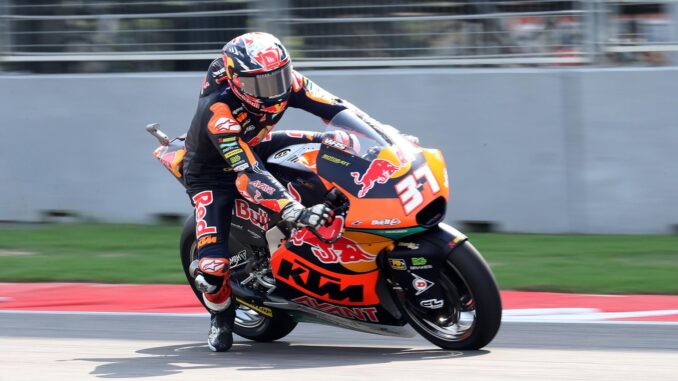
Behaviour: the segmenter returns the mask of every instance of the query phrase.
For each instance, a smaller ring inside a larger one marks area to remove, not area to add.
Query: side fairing
[[[379,236],[349,232],[333,244],[325,244],[320,242],[309,232],[302,230],[294,233],[286,243],[273,253],[270,262],[276,282],[275,294],[291,301],[319,311],[362,322],[402,326],[402,322],[384,307],[385,298],[391,298],[387,294],[385,280],[377,264],[378,254],[384,250],[392,248],[392,241]]]

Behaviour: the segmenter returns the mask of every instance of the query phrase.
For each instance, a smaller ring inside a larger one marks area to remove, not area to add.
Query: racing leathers
[[[226,80],[222,60],[218,59],[212,63],[203,84],[198,106],[186,138],[186,152],[183,169],[188,192],[195,208],[198,263],[196,283],[201,289],[206,306],[213,312],[223,311],[230,306],[229,265],[229,252],[228,243],[231,215],[237,191],[247,200],[279,213],[283,219],[304,225],[319,226],[329,218],[327,209],[323,205],[304,209],[266,169],[262,159],[281,148],[289,145],[310,142],[322,142],[323,133],[296,131],[270,132],[288,107],[300,108],[326,120],[330,120],[338,113],[349,108],[371,123],[377,123],[365,114],[350,104],[331,95],[297,72],[293,73],[292,92],[284,105],[277,114],[251,113],[230,88]]]

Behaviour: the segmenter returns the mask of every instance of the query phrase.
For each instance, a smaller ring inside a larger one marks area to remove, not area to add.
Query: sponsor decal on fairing
[[[396,259],[392,258],[388,260],[391,268],[397,270],[407,270],[406,262],[402,259]]]
[[[284,157],[288,155],[291,151],[291,149],[287,148],[286,148],[274,154],[273,157],[275,159],[279,159]]]
[[[365,286],[364,282],[350,281],[350,277],[345,280],[320,272],[320,268],[308,264],[304,261],[298,258],[291,261],[287,259],[283,258],[276,272],[276,278],[289,285],[320,298],[341,303],[362,303],[366,302],[364,296]]]
[[[419,276],[413,273],[412,274],[414,278],[412,285],[416,291],[417,291],[415,295],[419,295],[421,294],[432,287],[435,283],[434,283]]]
[[[377,311],[375,307],[368,307],[364,308],[358,307],[352,307],[338,306],[325,302],[321,302],[314,298],[307,296],[303,296],[291,300],[294,302],[301,304],[323,312],[335,315],[340,317],[363,321],[369,321],[374,323],[378,323]]]
[[[386,219],[372,220],[371,223],[372,225],[379,226],[392,226],[399,225],[402,221],[397,218],[384,218]]]
[[[247,255],[245,254],[247,254],[245,250],[243,250],[234,255],[229,258],[230,266],[232,268],[239,267],[237,266],[242,265],[246,263]]]
[[[361,186],[361,188],[358,193],[359,198],[366,196],[369,191],[373,188],[376,183],[385,184],[390,179],[392,175],[400,169],[400,165],[395,165],[389,161],[384,159],[375,159],[370,164],[366,171],[362,175],[358,172],[351,172],[350,174],[354,179],[355,184]]]
[[[412,258],[411,259],[411,264],[410,269],[413,270],[418,270],[433,269],[432,265],[429,265],[427,259],[424,257],[414,257]]]
[[[311,246],[311,251],[318,260],[323,263],[341,263],[343,264],[361,262],[369,262],[374,261],[376,256],[363,250],[359,244],[345,237],[341,237],[335,242],[331,244],[325,244],[320,242],[315,235],[305,228],[303,229],[297,229],[290,235],[290,242],[297,247],[306,244]]]
[[[403,247],[407,248],[411,250],[418,250],[420,246],[418,243],[408,242],[400,242],[396,245],[399,247]]]
[[[443,307],[444,306],[444,302],[443,300],[435,299],[429,299],[427,300],[423,300],[420,302],[420,306],[430,309],[439,309]]]
[[[424,257],[415,257],[411,258],[411,264],[414,266],[422,266],[427,264],[427,259]]]
[[[349,166],[350,164],[349,162],[338,158],[327,154],[323,154],[321,157],[321,158],[330,162],[344,166]]]

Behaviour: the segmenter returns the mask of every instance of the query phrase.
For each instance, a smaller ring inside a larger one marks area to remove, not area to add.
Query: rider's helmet
[[[270,33],[254,32],[240,35],[226,44],[222,51],[223,58],[229,85],[236,96],[241,100],[248,111],[259,114],[264,113],[279,113],[285,109],[290,95],[293,76],[291,60],[287,51],[280,41]]]

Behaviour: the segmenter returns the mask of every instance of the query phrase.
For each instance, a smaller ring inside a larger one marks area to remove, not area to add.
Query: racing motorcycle
[[[266,168],[306,207],[324,202],[334,210],[334,220],[317,230],[292,226],[273,213],[243,198],[235,200],[229,242],[231,250],[231,284],[237,308],[234,332],[242,337],[257,341],[275,341],[288,335],[299,322],[316,322],[374,334],[411,337],[417,333],[443,349],[462,350],[480,349],[491,341],[499,329],[502,311],[498,286],[486,262],[464,234],[442,222],[448,201],[449,185],[444,159],[440,151],[419,147],[388,126],[372,127],[347,110],[336,115],[327,125],[324,141],[285,147],[265,158]],[[183,137],[171,139],[153,124],[146,129],[162,143],[153,154],[183,185],[182,162],[185,151]],[[185,223],[180,241],[180,255],[185,275],[202,304],[201,292],[195,287],[189,266],[197,259],[195,217],[189,217]],[[195,205],[199,216],[201,205]]]

